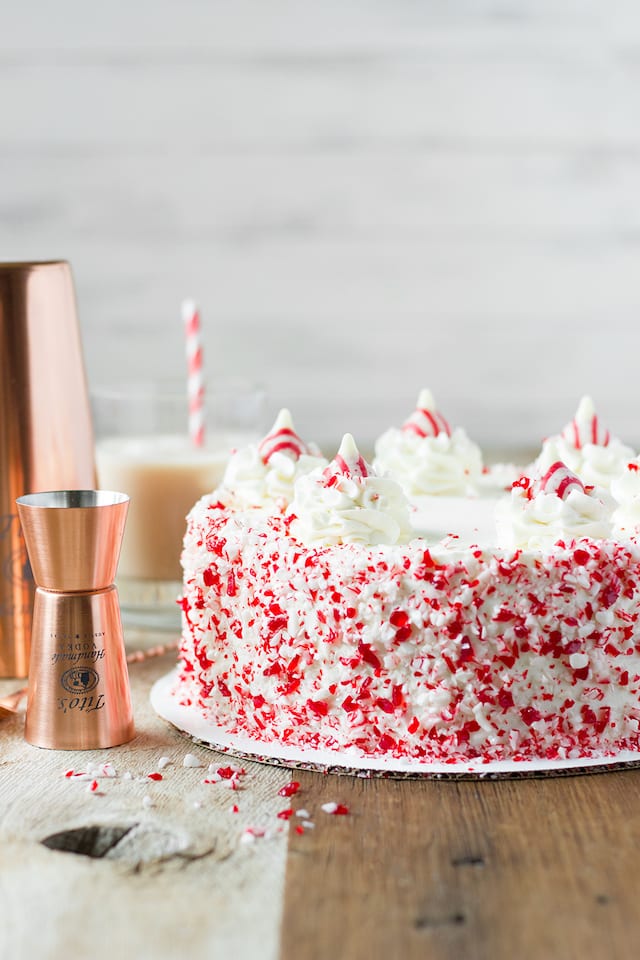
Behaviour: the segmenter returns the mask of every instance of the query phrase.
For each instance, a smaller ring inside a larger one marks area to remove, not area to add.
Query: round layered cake
[[[173,698],[230,734],[250,737],[253,742],[320,749],[336,756],[430,761],[566,759],[607,756],[640,748],[640,460],[602,427],[588,397],[563,432],[546,440],[536,461],[525,468],[483,466],[481,452],[460,427],[452,430],[426,390],[405,423],[380,435],[372,465],[365,461],[348,433],[331,462],[299,437],[286,410],[262,442],[235,452],[220,488],[197,503],[189,515],[183,553],[182,639]]]

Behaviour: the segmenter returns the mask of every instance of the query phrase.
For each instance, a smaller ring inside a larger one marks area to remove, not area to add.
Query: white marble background
[[[68,257],[74,268],[89,377],[93,385],[135,376],[184,373],[180,300],[193,295],[203,307],[207,371],[247,372],[267,385],[273,409],[289,404],[302,434],[331,446],[347,428],[367,447],[381,429],[407,415],[421,386],[431,385],[445,414],[487,447],[535,443],[569,419],[580,395],[589,391],[612,431],[640,447],[639,315],[640,299],[640,8],[634,0],[185,0],[114,0],[99,6],[79,0],[2,3],[0,23],[0,260]]]

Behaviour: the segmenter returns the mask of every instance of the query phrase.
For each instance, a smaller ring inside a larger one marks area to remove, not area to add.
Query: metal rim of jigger
[[[129,500],[129,495],[111,490],[65,490],[45,491],[24,495],[18,498],[16,502],[26,507],[47,508],[61,508],[65,509],[103,507],[119,505]]]

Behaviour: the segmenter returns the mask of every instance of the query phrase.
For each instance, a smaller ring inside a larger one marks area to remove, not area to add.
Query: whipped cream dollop
[[[629,537],[637,537],[640,533],[640,456],[628,462],[620,475],[614,478],[611,483],[611,494],[617,504],[613,514],[614,531],[617,535]]]
[[[354,543],[363,545],[394,544],[407,542],[414,537],[409,517],[409,504],[400,486],[392,478],[379,476],[361,455],[352,436],[346,433],[335,458],[330,464],[298,479],[289,512],[294,518],[291,525],[291,534],[308,545],[331,545],[345,543]]]
[[[327,461],[314,444],[306,444],[296,433],[290,411],[282,408],[270,432],[258,444],[251,444],[234,452],[227,466],[219,493],[223,500],[241,509],[256,507],[286,509],[293,497],[294,485],[298,478],[326,465]]]
[[[381,474],[388,474],[399,482],[409,497],[428,495],[461,495],[475,492],[482,473],[482,457],[479,447],[472,443],[462,428],[451,429],[448,423],[437,409],[433,396],[429,390],[425,389],[420,392],[415,410],[400,428],[391,428],[381,435],[375,445],[374,468]]]
[[[575,416],[560,433],[545,440],[540,453],[534,464],[536,470],[543,474],[556,461],[561,461],[586,484],[592,484],[609,489],[614,478],[623,472],[626,465],[635,455],[633,450],[623,444],[602,425],[597,415],[591,398],[585,395],[580,402]]]
[[[568,541],[582,538],[603,539],[611,536],[612,530],[611,517],[613,503],[605,490],[585,486],[577,475],[560,461],[555,461],[545,473],[534,479],[524,476],[514,483],[510,495],[499,503],[496,512],[498,545],[511,548],[548,549],[560,540]]]

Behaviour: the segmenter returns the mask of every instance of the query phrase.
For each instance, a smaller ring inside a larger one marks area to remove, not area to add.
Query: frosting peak
[[[557,460],[561,461],[586,484],[591,484],[610,489],[612,480],[623,472],[626,463],[634,457],[634,451],[620,442],[600,422],[590,397],[584,396],[580,402],[575,416],[563,429],[560,433],[545,440],[540,453],[534,464],[540,473],[545,473]]]
[[[556,461],[545,473],[532,481],[529,477],[522,477],[513,484],[510,497],[498,504],[496,519],[500,545],[512,548],[547,549],[562,539],[572,540],[581,538],[604,539],[611,535],[611,517],[612,505],[606,491],[584,486],[578,477],[569,470],[561,461]]]
[[[332,462],[325,470],[325,475],[333,475],[337,472],[345,476],[359,478],[365,478],[370,475],[371,469],[362,456],[359,451],[352,435],[347,432],[344,436],[337,454]]]
[[[335,458],[330,464],[298,479],[289,512],[293,515],[291,534],[307,544],[330,545],[344,543],[356,543],[368,546],[408,542],[414,535],[409,518],[409,504],[400,486],[391,478],[379,476],[365,461],[350,434],[346,434]]]
[[[611,439],[610,431],[600,424],[593,402],[589,396],[584,396],[581,400],[574,418],[561,432],[561,437],[576,449],[581,449],[586,444],[593,444],[607,447]]]
[[[284,509],[292,501],[295,482],[298,478],[327,463],[314,445],[304,443],[295,431],[290,411],[282,409],[269,433],[257,444],[252,444],[238,450],[232,456],[227,467],[220,492],[227,501],[241,509],[253,507]]]
[[[429,437],[437,437],[441,432],[451,437],[451,429],[448,423],[437,409],[431,391],[425,388],[420,392],[415,410],[402,426],[402,431],[406,433],[413,433],[422,438]]]
[[[416,409],[400,428],[391,428],[381,435],[376,444],[376,456],[373,467],[382,474],[388,474],[399,482],[408,496],[441,495],[462,495],[476,492],[482,472],[482,457],[479,448],[469,440],[463,429],[457,428],[452,431],[448,423],[437,409],[431,391],[424,389],[419,394]]]
[[[295,431],[292,418],[288,408],[281,409],[271,430],[258,445],[258,449],[263,462],[267,465],[274,453],[281,453],[297,461],[300,456],[311,452]]]

